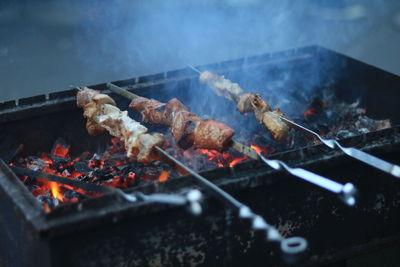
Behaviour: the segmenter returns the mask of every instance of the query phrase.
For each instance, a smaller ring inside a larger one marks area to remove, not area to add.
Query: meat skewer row
[[[231,144],[232,138],[235,133],[230,127],[222,123],[212,119],[203,119],[188,111],[190,110],[175,97],[166,103],[163,103],[156,100],[134,95],[129,107],[142,115],[142,120],[147,123],[165,125],[171,127],[171,132],[177,145],[184,149],[193,148],[213,149],[222,152],[227,150]]]
[[[77,105],[84,109],[84,117],[88,119],[86,126],[89,134],[93,135],[98,134],[106,130],[112,135],[117,137],[124,141],[127,152],[129,157],[136,157],[143,162],[147,162],[153,159],[158,155],[168,161],[170,161],[182,170],[191,175],[210,193],[222,201],[237,212],[239,219],[250,221],[251,229],[264,233],[265,241],[278,243],[282,251],[287,255],[291,256],[302,253],[307,247],[307,241],[300,237],[285,238],[281,236],[277,229],[267,223],[262,217],[251,211],[251,209],[237,200],[214,184],[184,165],[159,147],[163,140],[162,134],[147,134],[147,129],[132,119],[128,117],[127,112],[118,109],[113,99],[106,95],[94,90],[84,87],[77,95]]]
[[[207,71],[201,72],[192,66],[188,65],[194,70],[200,74],[199,81],[203,84],[208,84],[216,94],[224,97],[235,102],[239,111],[242,112],[253,111],[258,121],[262,124],[267,127],[276,140],[282,140],[286,135],[289,129],[292,128],[299,130],[307,134],[320,141],[325,145],[332,149],[339,149],[347,155],[380,170],[390,174],[400,179],[400,166],[386,161],[367,153],[353,147],[343,147],[339,142],[334,139],[327,139],[315,132],[301,125],[296,123],[284,116],[279,109],[273,111],[268,104],[266,104],[258,94],[246,93],[240,87],[237,83],[234,83],[222,76],[217,75]]]
[[[269,130],[275,140],[280,141],[285,139],[291,127],[283,120],[279,117],[284,117],[284,114],[278,109],[273,110],[261,97],[259,94],[251,93],[247,93],[237,84],[223,77],[212,73],[208,71],[200,72],[199,81],[203,84],[207,84],[216,94],[234,102],[241,113],[254,112],[256,119]]]
[[[163,141],[163,135],[158,133],[154,134],[147,134],[147,128],[129,117],[127,111],[122,111],[117,107],[113,99],[107,95],[102,94],[98,91],[84,87],[77,95],[77,105],[85,110],[83,115],[87,120],[86,126],[87,130],[90,135],[98,135],[106,130],[113,136],[117,137],[124,142],[128,157],[136,157],[139,162],[146,163],[157,157],[153,151],[154,147],[161,144]]]
[[[283,169],[292,175],[314,184],[320,187],[335,193],[339,195],[339,196],[346,204],[351,206],[355,204],[355,193],[356,191],[353,184],[349,183],[344,184],[340,184],[327,178],[300,168],[292,168],[282,161],[272,159],[268,159],[262,156],[261,152],[254,148],[248,147],[234,140],[230,141],[230,147],[254,159],[260,159],[273,169],[278,170]],[[150,100],[146,98],[142,98],[130,92],[108,82],[107,86],[110,90],[120,95],[133,100],[131,104],[136,103],[135,100],[141,103],[153,104],[149,110],[155,110],[152,114],[158,116],[153,116],[151,120],[153,122],[157,121],[158,122],[165,120],[161,115],[166,113],[157,113],[157,107],[163,103],[155,102],[157,100]],[[146,110],[146,105],[138,110]]]

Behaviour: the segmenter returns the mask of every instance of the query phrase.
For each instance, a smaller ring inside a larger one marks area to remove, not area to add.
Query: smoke
[[[226,4],[231,1],[162,1],[158,0],[148,1],[118,1],[114,0],[112,4],[102,1],[91,1],[92,8],[85,14],[87,18],[75,40],[81,46],[82,61],[91,66],[93,71],[100,71],[106,67],[127,77],[132,73],[140,75],[181,68],[189,64],[202,64],[262,53],[266,51],[284,49],[296,39],[296,47],[307,43],[307,38],[296,26],[295,21],[303,6],[290,1],[271,1],[265,4],[259,1],[234,1],[242,4]],[[93,40],[92,45],[82,45],[83,40]]]
[[[83,19],[74,40],[84,61],[96,72],[106,68],[123,76],[132,74],[141,75],[184,67],[188,64],[203,64],[285,49],[313,44],[327,44],[332,47],[342,47],[352,42],[371,26],[380,8],[379,1],[373,1],[367,5],[357,5],[358,9],[351,9],[352,5],[343,4],[342,9],[337,8],[330,12],[329,5],[318,4],[318,1],[304,0],[297,1],[287,0],[254,1],[245,0],[171,1],[160,0],[134,1],[117,0],[109,1],[92,0],[84,2],[79,6],[73,5],[71,10],[76,10]],[[345,14],[354,12],[356,17],[352,20],[350,15],[332,19],[332,12],[340,10]]]
[[[35,40],[33,44],[29,41],[25,43],[30,58],[47,58],[42,64],[49,64],[39,68],[41,73],[35,73],[35,66],[24,68],[29,75],[20,74],[31,78],[22,85],[37,88],[37,92],[61,90],[71,85],[93,84],[108,81],[129,78],[182,68],[188,64],[199,65],[310,45],[318,44],[340,49],[356,42],[360,35],[366,32],[385,9],[380,0],[367,1],[346,0],[336,4],[332,4],[339,1],[294,0],[202,0],[148,0],[144,1],[110,0],[68,1],[39,1],[26,2],[24,9],[19,11],[27,24],[30,34],[24,37],[28,40]],[[356,4],[361,8],[344,12],[359,14],[353,19],[336,17],[329,13],[329,7],[342,8]],[[13,53],[13,47],[3,48],[0,53]],[[43,52],[49,56],[38,53],[36,47],[44,47]],[[50,34],[60,34],[55,41],[51,39]],[[47,79],[42,78],[45,72]],[[18,83],[15,78],[14,84]]]

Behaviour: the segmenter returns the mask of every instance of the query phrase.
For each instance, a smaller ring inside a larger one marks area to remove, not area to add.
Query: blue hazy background
[[[189,64],[203,64],[317,44],[350,56],[394,73],[400,74],[400,1],[396,0],[205,0],[151,0],[141,1],[115,0],[103,1],[99,0],[77,1],[64,0],[52,1],[0,0],[0,102],[13,99],[64,90],[74,85],[86,85],[129,78],[181,68]]]

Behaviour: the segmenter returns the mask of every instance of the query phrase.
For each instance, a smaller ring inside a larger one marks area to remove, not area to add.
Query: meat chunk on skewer
[[[282,112],[278,109],[274,110],[263,100],[259,94],[251,93],[246,93],[238,84],[226,79],[222,76],[217,75],[207,71],[203,71],[200,75],[199,79],[200,83],[208,85],[216,94],[234,102],[241,113],[250,112],[254,112],[255,116],[259,123],[265,126],[276,140],[280,141],[285,139],[290,129],[289,125],[280,118],[280,116],[284,116]]]
[[[114,100],[107,95],[102,94],[98,91],[84,87],[83,90],[78,92],[77,97],[77,105],[84,109],[84,116],[87,120],[86,126],[89,134],[94,135],[98,134],[106,130],[112,135],[118,138],[124,142],[128,157],[136,157],[139,162],[146,163],[156,158],[154,151],[154,147],[161,144],[163,141],[163,135],[159,134],[147,134],[147,128],[129,117],[127,111],[122,111],[115,106]]]
[[[142,97],[137,97],[130,103],[129,107],[134,110],[141,113],[143,121],[155,124],[162,124],[171,127],[171,132],[177,144],[184,149],[191,147],[209,149],[214,149],[222,152],[228,149],[234,132],[229,126],[211,119],[205,120],[190,112],[188,108],[177,99],[175,97],[166,103],[162,103],[156,100]]]

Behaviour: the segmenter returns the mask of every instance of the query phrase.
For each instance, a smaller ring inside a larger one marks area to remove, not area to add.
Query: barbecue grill
[[[91,137],[86,133],[84,118],[75,104],[76,89],[0,103],[1,136],[0,155],[4,161],[0,165],[0,225],[3,230],[0,241],[0,265],[13,266],[123,266],[146,265],[156,266],[197,265],[265,265],[278,266],[292,262],[273,244],[265,243],[257,231],[251,230],[217,200],[205,194],[202,216],[193,217],[185,208],[151,202],[128,203],[113,193],[58,207],[47,213],[20,179],[6,164],[17,156],[24,157],[42,151],[50,151],[55,140],[61,137],[71,145],[71,154],[78,154],[85,151],[96,151],[110,141],[110,136]],[[357,204],[353,207],[346,206],[333,195],[282,172],[271,170],[261,162],[253,160],[241,162],[232,167],[215,167],[200,173],[258,213],[285,236],[302,236],[308,240],[309,248],[303,258],[296,258],[296,264],[307,266],[335,263],[382,248],[400,243],[400,181],[394,177],[349,158],[342,153],[311,142],[292,147],[284,146],[271,156],[292,166],[305,168],[344,183],[350,181],[357,187],[359,194]],[[338,100],[353,104],[357,99],[372,119],[391,119],[391,128],[346,137],[340,140],[341,145],[355,147],[393,163],[399,163],[400,138],[399,127],[400,116],[396,110],[400,78],[394,75],[321,47],[314,46],[294,50],[239,59],[198,67],[235,79],[245,88],[263,88],[267,76],[271,83],[284,79],[288,82],[281,86],[294,86],[300,90],[313,89],[312,94],[316,95],[328,86]],[[197,75],[189,68],[115,82],[114,84],[146,97],[153,97],[163,101],[175,96],[185,103],[191,103],[191,96],[199,91]],[[162,183],[146,183],[123,190],[127,192],[183,194],[195,187],[193,176],[173,177]],[[189,105],[196,113],[213,116],[230,107],[230,103],[220,102],[214,115],[204,106]],[[127,107],[129,101],[108,91],[105,83],[89,87],[111,94],[120,107]]]

